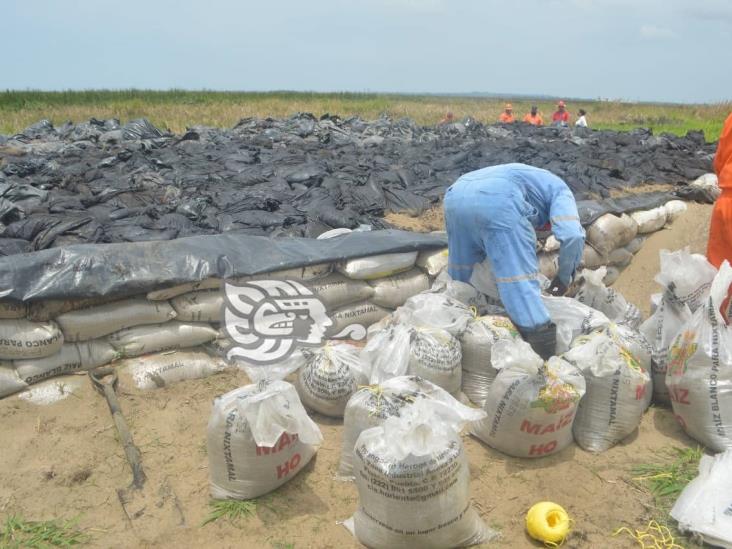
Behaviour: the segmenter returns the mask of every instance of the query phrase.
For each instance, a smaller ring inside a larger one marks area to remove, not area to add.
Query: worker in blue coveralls
[[[552,295],[565,295],[583,255],[585,235],[572,192],[564,181],[549,171],[518,163],[513,163],[484,168],[461,176],[446,192],[444,203],[449,250],[448,259],[448,272],[453,279],[469,283],[475,264],[481,262],[487,256],[494,274],[501,299],[508,314],[524,338],[544,360],[555,354],[556,340],[556,329],[541,298],[536,250],[536,229],[550,228],[560,244],[558,275],[549,287]]]

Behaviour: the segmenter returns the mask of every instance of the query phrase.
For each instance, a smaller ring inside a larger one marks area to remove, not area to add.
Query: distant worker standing
[[[526,123],[537,126],[543,126],[544,122],[542,116],[538,112],[537,106],[532,106],[530,112],[526,114],[523,120]]]
[[[513,109],[511,103],[506,103],[504,110],[499,117],[499,122],[504,123],[512,123],[516,120],[513,115]]]
[[[538,276],[539,271],[535,245],[536,236],[535,229],[549,227],[560,244],[558,275],[552,283],[554,295],[563,295],[570,285],[583,254],[585,234],[581,224],[573,194],[564,181],[549,171],[518,163],[485,168],[462,175],[446,192],[444,206],[448,240],[448,272],[453,279],[469,283],[475,264],[488,257],[504,307],[524,338],[540,356],[546,359],[555,354],[556,329],[542,300]]]
[[[580,115],[575,123],[575,126],[580,127],[588,127],[588,124],[586,118],[586,111],[583,109],[579,109],[578,114]]]
[[[567,126],[570,120],[569,113],[566,109],[566,105],[564,101],[560,100],[557,105],[557,109],[552,117],[552,124],[556,126]]]
[[[712,215],[708,242],[707,257],[710,263],[719,268],[725,259],[732,262],[732,113],[726,120],[719,141],[713,165],[718,178],[719,185],[721,192],[715,203]]]

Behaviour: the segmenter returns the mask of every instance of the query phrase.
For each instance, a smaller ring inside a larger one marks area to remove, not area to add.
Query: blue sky
[[[713,102],[732,99],[732,0],[266,0],[255,2],[244,0],[3,0],[0,21],[5,53],[0,72],[0,89],[173,88],[231,90],[374,91],[448,93],[481,92],[539,94],[573,97],[689,102]]]

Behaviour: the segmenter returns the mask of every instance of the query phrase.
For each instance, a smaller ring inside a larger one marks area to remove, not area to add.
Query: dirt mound
[[[444,211],[441,204],[427,210],[421,215],[417,216],[413,216],[406,213],[389,213],[385,216],[385,220],[396,228],[406,230],[417,232],[445,231],[445,226]]]

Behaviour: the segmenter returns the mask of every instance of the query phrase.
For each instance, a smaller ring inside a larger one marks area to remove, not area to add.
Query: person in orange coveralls
[[[527,113],[524,118],[523,121],[532,125],[539,126],[543,126],[544,122],[542,116],[538,112],[537,106],[532,106],[530,113]]]
[[[708,242],[707,255],[709,262],[718,268],[725,259],[732,263],[732,113],[727,118],[719,140],[716,154],[714,160],[714,169],[717,175],[721,193],[715,203],[712,215]]]
[[[499,117],[499,122],[504,123],[513,123],[515,120],[513,114],[513,109],[511,104],[507,103],[504,110]]]
[[[553,114],[552,119],[552,124],[556,126],[567,126],[570,118],[569,113],[566,109],[566,105],[564,101],[560,100],[557,105],[557,111]]]

